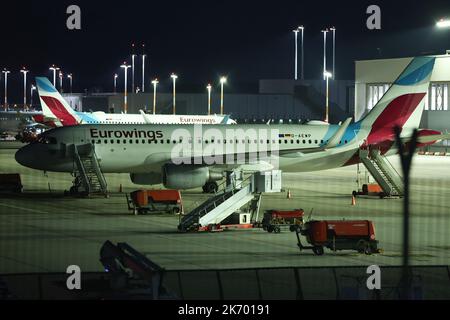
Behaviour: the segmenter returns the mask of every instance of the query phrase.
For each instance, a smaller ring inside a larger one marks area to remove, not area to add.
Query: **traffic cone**
[[[292,197],[290,189],[288,189],[287,195],[287,199],[291,199]]]
[[[122,184],[120,184],[119,189],[119,193],[122,193]]]
[[[356,198],[353,194],[352,196],[352,200],[351,205],[354,206],[356,205]]]

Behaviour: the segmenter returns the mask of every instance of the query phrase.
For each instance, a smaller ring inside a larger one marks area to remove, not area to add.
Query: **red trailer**
[[[129,210],[131,210],[136,214],[145,214],[150,212],[163,211],[170,213],[179,214],[182,210],[182,202],[181,195],[179,190],[138,190],[130,193],[130,198],[126,195]]]
[[[296,209],[289,211],[269,210],[265,212],[264,217],[262,221],[262,225],[264,230],[270,232],[279,233],[282,227],[289,227],[290,231],[292,232],[300,229],[303,224],[304,209]]]
[[[323,255],[324,251],[324,246],[334,251],[341,250],[355,250],[361,253],[370,254],[379,252],[378,247],[378,242],[375,238],[375,227],[372,221],[366,220],[340,220],[336,221],[330,220],[324,221],[308,221],[301,230],[296,232],[298,243],[300,250],[307,249],[312,249],[316,255]],[[300,240],[299,234],[305,236],[308,243],[313,246],[307,247],[303,246]]]

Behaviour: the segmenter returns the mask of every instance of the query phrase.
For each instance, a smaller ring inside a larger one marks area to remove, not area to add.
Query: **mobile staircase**
[[[234,213],[239,209],[250,202],[253,214],[257,213],[261,197],[261,193],[267,190],[257,190],[257,175],[253,174],[244,180],[230,180],[227,175],[227,183],[225,189],[216,193],[215,195],[190,212],[181,219],[178,228],[180,232],[197,231],[204,227],[208,230],[212,230],[223,221]]]
[[[72,144],[72,152],[75,165],[74,170],[74,176],[75,178],[74,183],[70,190],[70,193],[75,194],[81,194],[89,196],[92,195],[102,195],[107,196],[107,185],[105,177],[100,168],[97,156],[96,155],[95,150],[92,144],[78,146]]]
[[[380,150],[376,149],[364,148],[360,148],[359,155],[362,162],[367,169],[382,189],[385,197],[402,197],[404,194],[404,186],[402,178],[385,156],[381,155]]]

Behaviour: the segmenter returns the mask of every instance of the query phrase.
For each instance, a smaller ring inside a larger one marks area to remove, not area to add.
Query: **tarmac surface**
[[[402,262],[402,199],[357,198],[356,206],[351,206],[351,192],[356,189],[356,166],[318,172],[291,174],[283,174],[283,187],[286,192],[262,195],[261,213],[268,209],[290,209],[303,208],[308,214],[313,209],[312,218],[317,219],[369,219],[374,221],[379,247],[385,249],[383,253],[370,256],[362,255],[349,251],[332,252],[326,249],[324,256],[316,256],[310,251],[299,251],[295,234],[286,230],[278,234],[269,234],[261,229],[235,230],[216,233],[177,233],[179,216],[166,214],[134,216],[127,208],[125,193],[138,189],[125,174],[108,174],[106,177],[111,194],[109,198],[100,197],[87,199],[63,196],[63,191],[69,189],[72,179],[69,174],[53,173],[47,174],[20,166],[14,159],[15,149],[1,148],[0,153],[0,173],[20,173],[25,192],[20,195],[0,195],[0,274],[19,273],[64,272],[69,265],[79,265],[83,271],[102,271],[103,267],[99,261],[99,250],[105,241],[126,242],[158,264],[168,270],[183,270],[318,266],[366,266],[374,264],[385,266],[399,266]],[[450,265],[450,157],[416,156],[411,177],[411,265]],[[182,192],[186,213],[209,197],[197,190]],[[393,157],[391,161],[400,170],[397,157]],[[286,199],[287,190],[291,191],[292,199]],[[124,192],[118,192],[121,184]]]

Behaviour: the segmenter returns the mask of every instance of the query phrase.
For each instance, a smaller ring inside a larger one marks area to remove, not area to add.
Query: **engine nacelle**
[[[222,173],[215,172],[211,172],[209,168],[200,166],[190,165],[182,165],[166,164],[163,168],[163,183],[166,188],[173,189],[190,189],[204,186],[206,182],[213,181],[221,180],[223,177]]]
[[[130,175],[131,180],[134,184],[143,185],[152,185],[161,184],[162,182],[162,174],[160,173],[140,173],[136,174],[132,173]]]

